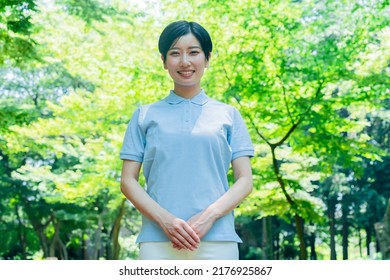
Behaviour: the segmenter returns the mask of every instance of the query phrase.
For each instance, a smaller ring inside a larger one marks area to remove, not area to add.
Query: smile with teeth
[[[196,71],[192,70],[181,70],[183,71],[178,71],[179,74],[184,77],[189,77]]]

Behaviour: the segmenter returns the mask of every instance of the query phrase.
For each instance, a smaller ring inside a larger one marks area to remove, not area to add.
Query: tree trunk
[[[115,221],[110,234],[111,244],[112,245],[108,253],[108,259],[116,260],[120,259],[119,258],[120,251],[119,236],[121,225],[121,221],[125,213],[126,199],[123,199],[118,213],[115,219]]]
[[[307,251],[304,233],[304,221],[302,217],[301,217],[297,214],[295,214],[294,217],[295,220],[298,237],[300,244],[300,259],[303,260],[307,260]]]
[[[60,237],[60,228],[61,222],[59,221],[58,220],[55,224],[55,232],[50,245],[49,253],[49,257],[54,258],[65,260],[69,259],[68,258],[68,253],[66,247],[62,241]],[[58,256],[56,256],[56,251],[58,254]]]
[[[275,260],[280,260],[280,236],[279,223],[278,219],[274,219],[274,228],[276,232],[274,233],[275,239],[274,257]]]
[[[22,252],[22,257],[25,261],[27,258],[27,254],[26,250],[27,246],[25,232],[23,223],[21,218],[19,214],[19,208],[17,204],[15,206],[15,212],[18,222],[18,229],[19,227],[18,234],[19,240]]]
[[[98,217],[98,226],[95,231],[94,238],[93,251],[92,255],[92,259],[95,260],[99,259],[99,254],[102,244],[101,240],[102,238],[102,230],[103,224],[102,215],[101,213]]]
[[[317,257],[315,245],[315,241],[316,237],[315,232],[312,232],[309,237],[310,248],[311,250],[310,255],[310,259],[313,260],[317,260]]]
[[[264,217],[262,220],[262,234],[263,232],[262,239],[262,259],[266,260],[266,259],[270,260],[273,259],[273,249],[272,230],[272,217]]]
[[[337,259],[336,248],[335,238],[336,236],[335,217],[336,200],[332,197],[328,199],[328,213],[330,232],[330,242],[331,260],[335,260]]]
[[[342,241],[343,255],[343,259],[346,260],[348,259],[348,245],[349,227],[348,219],[349,211],[349,203],[348,196],[346,195],[344,195],[342,201]]]
[[[292,198],[287,192],[286,190],[286,186],[281,174],[280,175],[279,163],[277,159],[276,158],[275,150],[277,146],[275,145],[271,145],[271,149],[273,162],[273,167],[277,182],[278,182],[286,199],[294,213],[294,217],[296,229],[300,246],[300,259],[303,260],[307,260],[307,251],[304,234],[303,219],[298,213],[298,210],[295,202]]]
[[[366,246],[367,256],[370,256],[370,245],[368,245],[372,242],[372,238],[371,229],[368,225],[366,228],[365,226],[366,236]]]
[[[359,245],[358,243],[359,247],[359,253],[361,259],[363,257],[362,252],[362,241],[361,230],[362,229],[358,228],[358,235],[359,243],[358,241]]]
[[[382,253],[382,259],[386,260],[390,260],[390,199],[389,199],[386,211],[384,217],[383,222],[379,222],[375,224],[375,228],[378,241],[381,253]]]
[[[38,236],[40,242],[40,246],[43,252],[43,258],[45,258],[49,257],[49,250],[48,241],[46,236],[44,232],[46,228],[47,227],[37,222],[30,220],[30,222]]]
[[[49,255],[48,241],[44,232],[44,229],[40,227],[35,227],[35,229],[38,235],[40,242],[41,248],[44,254],[43,255],[44,258],[47,258]]]

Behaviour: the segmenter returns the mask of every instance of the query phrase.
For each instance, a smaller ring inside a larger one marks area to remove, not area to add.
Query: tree
[[[36,49],[36,43],[31,36],[33,23],[31,22],[32,16],[37,10],[36,0],[15,0],[13,1],[0,1],[0,67],[9,61],[12,63],[20,64],[24,61],[37,58]]]
[[[248,1],[244,3],[228,3],[208,9],[225,18],[212,18],[227,30],[235,29],[232,33],[219,34],[220,45],[229,46],[221,50],[217,55],[225,57],[212,70],[226,73],[226,80],[222,82],[213,75],[214,88],[218,86],[229,101],[235,100],[248,120],[257,143],[264,143],[268,146],[274,179],[269,177],[268,180],[277,182],[284,197],[289,206],[282,215],[293,215],[300,244],[302,259],[307,259],[303,220],[318,221],[319,217],[315,208],[322,204],[309,195],[315,186],[310,181],[314,182],[319,179],[315,172],[323,177],[331,173],[333,166],[341,166],[354,170],[359,173],[362,156],[372,160],[379,160],[382,153],[379,148],[367,143],[364,131],[365,117],[359,116],[354,112],[363,111],[371,112],[375,106],[382,107],[381,101],[385,99],[387,82],[382,79],[383,75],[360,75],[360,66],[354,63],[372,51],[370,45],[373,39],[373,34],[380,34],[385,30],[384,25],[386,21],[384,6],[380,1],[364,8],[357,3],[329,1],[325,3],[276,1],[272,3]],[[253,202],[262,208],[276,208],[257,202],[264,197],[257,197]],[[292,158],[298,155],[306,160],[301,160],[301,164]],[[369,18],[373,21],[360,21],[359,18]],[[311,180],[306,180],[310,173],[314,175]],[[264,147],[259,145],[258,150],[263,153]],[[375,9],[375,20],[371,17]],[[299,165],[294,169],[288,166]]]
[[[139,58],[138,65],[129,64],[128,59],[123,53],[130,53],[145,46],[134,43],[114,52],[116,44],[124,45],[134,40],[136,31],[130,20],[139,16],[121,13],[109,23],[86,22],[58,10],[58,6],[50,6],[42,10],[42,17],[36,17],[37,25],[41,24],[46,26],[44,32],[35,34],[36,41],[42,45],[42,58],[56,62],[50,66],[43,73],[36,67],[28,80],[29,84],[25,88],[23,99],[31,101],[37,108],[36,117],[29,121],[7,126],[3,141],[7,144],[6,156],[18,159],[12,172],[7,174],[13,181],[12,186],[20,193],[21,199],[27,197],[34,200],[21,205],[25,216],[37,235],[44,257],[73,258],[120,258],[119,234],[123,215],[136,221],[133,212],[125,212],[126,204],[119,190],[118,181],[120,169],[120,162],[117,156],[125,128],[129,119],[134,100],[126,101],[129,97],[134,98],[134,83],[144,86],[143,82],[138,76],[148,64],[143,61],[144,57],[133,57],[134,61]],[[8,81],[3,88],[3,92],[12,99],[16,95],[16,89],[23,88],[25,74],[17,69],[7,69],[5,76],[19,76],[21,79]],[[44,81],[31,79],[35,74],[39,77],[45,76]],[[79,52],[74,49],[89,49],[91,52]],[[90,60],[90,53],[96,54],[96,60]],[[106,33],[110,33],[110,40],[106,40]],[[61,24],[49,23],[52,21],[61,21]],[[64,29],[59,34],[59,26]],[[91,69],[96,75],[91,77]],[[84,41],[87,36],[90,40]]]
[[[376,1],[363,4],[347,1],[207,1],[177,1],[165,0],[152,8],[153,3],[146,1],[143,8],[139,3],[61,0],[46,6],[38,5],[40,13],[32,13],[30,35],[17,35],[34,42],[34,51],[39,60],[32,61],[27,54],[19,55],[23,68],[17,66],[15,57],[8,53],[0,70],[0,158],[1,231],[5,241],[0,246],[1,258],[32,258],[41,247],[44,257],[54,256],[66,259],[112,259],[137,256],[137,249],[121,250],[124,229],[132,242],[139,229],[140,215],[124,199],[119,190],[120,162],[118,155],[126,126],[135,107],[162,98],[170,88],[170,81],[162,67],[156,44],[161,29],[169,22],[183,18],[198,21],[210,31],[215,45],[210,66],[203,85],[210,96],[235,105],[246,119],[256,150],[253,166],[255,191],[237,210],[238,228],[246,242],[240,249],[244,258],[304,259],[309,257],[323,259],[325,244],[318,244],[316,240],[329,243],[331,259],[336,259],[336,249],[342,223],[339,217],[344,217],[344,258],[351,258],[348,249],[352,236],[359,236],[361,231],[374,240],[374,225],[382,215],[389,195],[386,180],[388,167],[387,132],[386,120],[389,82],[386,76],[390,54],[388,49],[389,35],[385,1]],[[15,36],[8,28],[6,34]],[[1,16],[9,15],[0,9]]]
[[[380,244],[380,247],[383,259],[390,259],[390,242],[389,238],[390,234],[390,202],[388,202],[386,212],[382,223],[376,223],[375,226]]]

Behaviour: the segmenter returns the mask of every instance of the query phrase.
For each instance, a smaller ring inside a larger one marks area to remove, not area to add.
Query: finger
[[[172,242],[172,247],[175,249],[179,250],[183,249],[183,248],[176,244]]]
[[[185,238],[179,235],[180,236],[174,237],[176,236],[172,236],[172,241],[175,247],[176,246],[179,250],[181,249],[185,249],[194,250],[193,246],[186,241]]]
[[[183,228],[179,230],[174,235],[181,245],[183,245],[185,249],[188,249],[192,251],[197,249],[198,245],[198,243],[194,241],[186,231]]]
[[[191,243],[191,244],[195,246],[196,245],[200,242],[200,239],[196,232],[194,231],[192,227],[187,224],[185,224],[183,228],[188,235],[187,236],[187,241]]]
[[[183,249],[183,246],[181,244],[175,243],[173,240],[172,243],[172,247],[176,249],[180,249],[178,250]]]

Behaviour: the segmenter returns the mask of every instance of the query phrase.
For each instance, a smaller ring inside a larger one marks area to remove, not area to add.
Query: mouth
[[[195,74],[195,70],[184,70],[176,72],[183,77],[191,77],[194,72]]]

